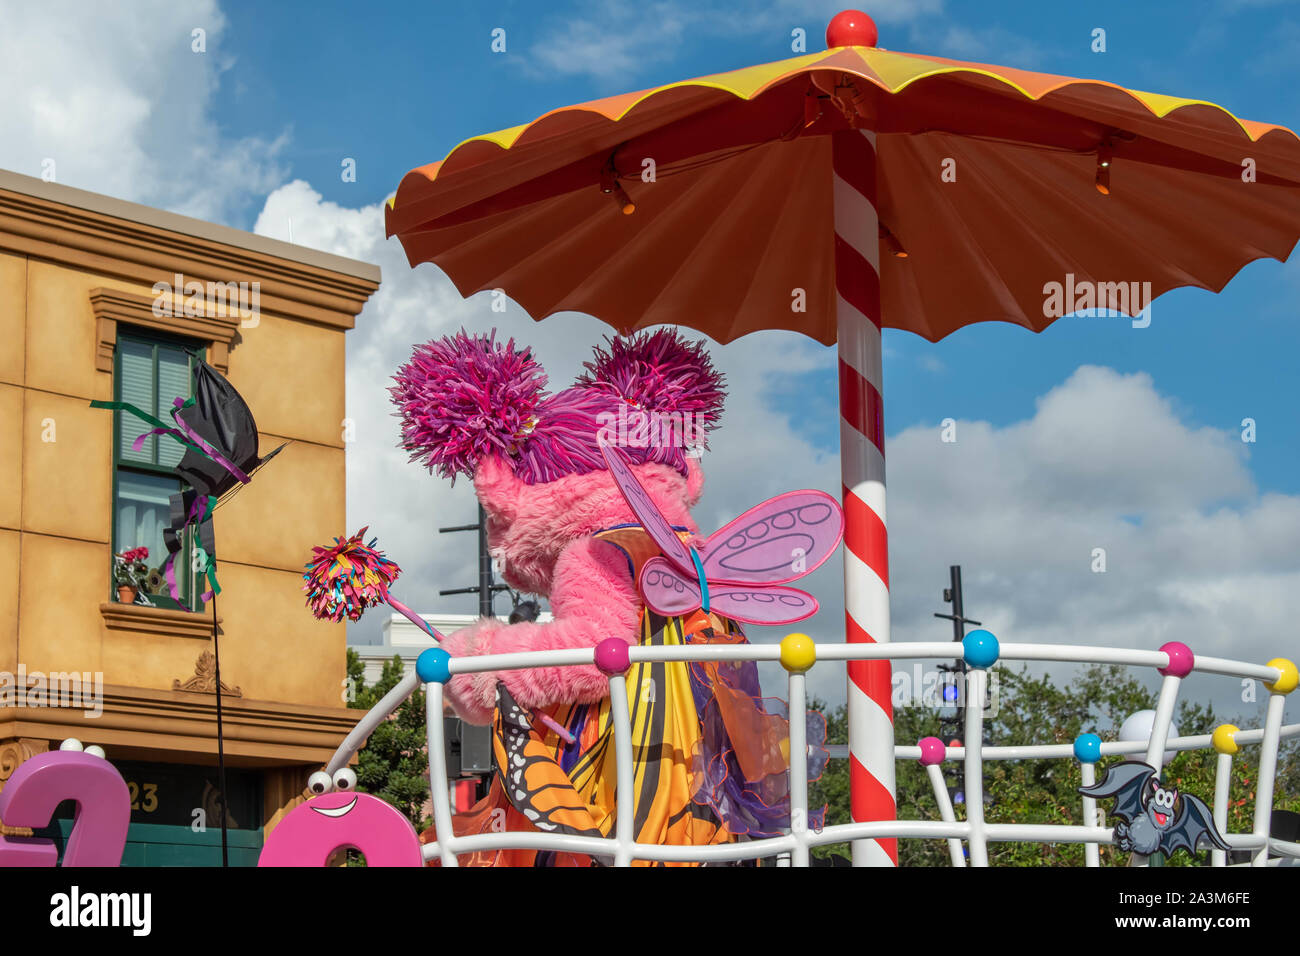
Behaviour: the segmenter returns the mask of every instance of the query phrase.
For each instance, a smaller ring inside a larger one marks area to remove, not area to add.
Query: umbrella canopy
[[[879,218],[885,256],[880,274],[883,323],[936,340],[974,321],[1007,321],[1040,331],[1063,312],[1044,306],[1046,283],[1150,283],[1150,296],[1188,284],[1218,291],[1245,264],[1260,257],[1286,258],[1300,236],[1300,139],[1283,127],[1243,120],[1210,103],[1130,90],[1106,83],[854,45],[559,109],[527,124],[465,141],[441,161],[408,172],[386,210],[387,233],[398,236],[412,265],[431,260],[447,273],[463,295],[501,287],[536,319],[567,309],[596,315],[622,332],[668,322],[692,327],[723,343],[766,327],[798,330],[828,345],[836,340],[830,133],[856,125],[876,131]],[[805,312],[791,309],[794,289],[806,290]]]

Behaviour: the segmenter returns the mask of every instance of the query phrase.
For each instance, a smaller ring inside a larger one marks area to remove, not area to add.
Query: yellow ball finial
[[[816,660],[816,645],[808,635],[800,633],[791,633],[780,642],[780,662],[785,669],[792,673],[804,673],[812,667]]]
[[[1290,660],[1278,657],[1269,661],[1267,666],[1276,669],[1281,673],[1278,680],[1272,683],[1265,682],[1265,686],[1273,693],[1282,694],[1288,694],[1294,690],[1300,682],[1300,671],[1295,663]]]
[[[1213,731],[1211,740],[1214,748],[1218,753],[1230,755],[1235,754],[1240,750],[1239,746],[1235,740],[1235,734],[1239,732],[1239,728],[1231,724],[1221,724]]]

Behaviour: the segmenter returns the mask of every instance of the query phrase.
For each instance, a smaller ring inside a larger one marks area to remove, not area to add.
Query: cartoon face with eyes
[[[355,772],[344,767],[331,776],[322,770],[312,773],[306,789],[314,796],[292,810],[272,831],[259,858],[258,866],[325,866],[336,850],[347,848],[357,849],[364,855],[368,866],[421,866],[423,862],[418,836],[409,820],[398,810],[370,794],[356,792],[357,780]]]
[[[1178,795],[1177,788],[1162,788],[1152,777],[1153,793],[1147,805],[1147,812],[1155,826],[1160,829],[1165,829],[1172,825],[1174,818],[1174,808]]]
[[[325,771],[318,771],[309,776],[307,789],[319,799],[308,801],[314,812],[333,819],[341,818],[355,808],[358,802],[358,795],[354,793],[357,783],[356,773],[347,767],[337,770],[332,779]]]

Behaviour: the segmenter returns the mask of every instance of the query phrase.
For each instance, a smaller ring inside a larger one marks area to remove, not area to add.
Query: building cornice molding
[[[349,329],[380,280],[379,267],[195,220],[0,170],[0,249],[148,286],[177,274],[204,282],[259,282],[262,311],[339,329]]]

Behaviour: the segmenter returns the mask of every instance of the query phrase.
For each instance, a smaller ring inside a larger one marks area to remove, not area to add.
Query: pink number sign
[[[64,853],[63,866],[119,867],[125,847],[130,817],[130,799],[127,787],[117,770],[102,757],[75,751],[53,751],[34,756],[20,765],[0,792],[0,819],[8,826],[38,829],[48,825],[57,806],[69,798],[77,803],[74,822]],[[0,866],[53,867],[57,861],[57,849],[50,839],[0,836]]]
[[[423,860],[418,835],[407,818],[393,807],[372,795],[348,791],[339,791],[318,796],[295,808],[278,824],[267,839],[259,859],[259,867],[324,867],[332,854],[340,848],[355,848],[364,855],[368,866],[397,867],[423,866]]]

